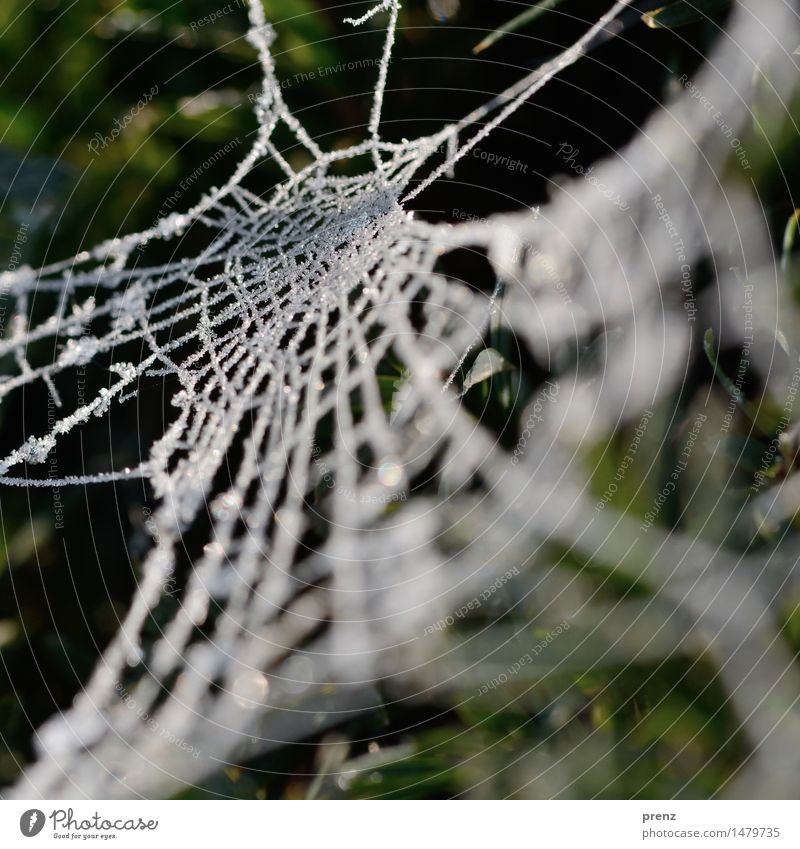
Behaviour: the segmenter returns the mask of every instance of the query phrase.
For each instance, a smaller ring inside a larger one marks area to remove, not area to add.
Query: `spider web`
[[[451,699],[468,682],[486,680],[486,656],[501,669],[512,638],[499,627],[480,629],[468,639],[421,632],[520,563],[523,600],[558,568],[563,549],[609,565],[654,588],[654,599],[637,607],[578,606],[569,614],[577,642],[565,641],[551,663],[589,668],[609,657],[668,656],[679,650],[711,652],[754,753],[732,793],[786,793],[785,776],[797,775],[798,675],[772,621],[775,569],[741,560],[695,538],[640,531],[611,509],[598,515],[576,458],[581,438],[641,416],[681,380],[694,341],[680,302],[661,286],[675,271],[675,250],[666,236],[656,194],[684,232],[706,235],[686,248],[688,263],[714,259],[713,245],[734,231],[744,265],[767,262],[765,233],[740,231],[737,222],[754,217],[749,195],[719,182],[730,147],[712,121],[703,122],[687,93],[656,114],[618,158],[599,167],[596,180],[617,189],[629,208],[612,212],[594,180],[575,179],[536,213],[505,215],[455,226],[418,221],[403,205],[441,177],[542,86],[604,36],[630,2],[617,2],[575,45],[462,120],[429,136],[397,145],[381,139],[381,111],[400,4],[386,0],[352,23],[359,26],[382,12],[389,18],[366,141],[334,153],[321,150],[285,104],[269,50],[274,36],[258,0],[250,0],[250,39],[263,67],[256,142],[228,182],[185,213],[169,215],[148,231],[113,240],[63,263],[2,275],[2,286],[16,302],[16,322],[0,348],[17,366],[0,384],[0,399],[41,381],[61,412],[51,430],[30,438],[0,462],[6,485],[85,485],[145,477],[158,501],[151,528],[153,543],[124,623],[73,706],[36,732],[37,761],[26,770],[14,795],[52,797],[164,796],[218,769],[310,735],[391,698]],[[546,417],[517,460],[460,402],[464,365],[498,317],[559,383]],[[148,380],[170,386],[174,417],[137,467],[53,480],[32,474],[60,439],[90,420],[131,404]],[[743,97],[754,68],[797,30],[791,8],[782,3],[740,3],[698,85],[736,127],[748,118]],[[443,258],[460,250],[488,259],[500,284],[491,297],[443,271]],[[62,386],[89,362],[106,363],[112,378],[90,401],[68,410]],[[142,632],[165,602],[164,588],[185,556],[193,564],[176,610],[154,642]],[[205,240],[198,254],[140,268],[141,247],[180,239],[190,231]],[[265,160],[277,163],[285,177],[266,199],[247,187],[248,177]],[[287,128],[314,161],[295,173],[273,140]],[[379,368],[389,357],[402,368],[387,400]],[[608,328],[599,358],[584,360],[573,353]],[[50,294],[57,300],[53,314],[36,323],[32,301]],[[366,157],[372,164],[361,176],[340,176],[336,165]],[[44,340],[57,344],[57,356],[40,364],[33,353]],[[643,649],[631,629],[643,615],[650,625]]]

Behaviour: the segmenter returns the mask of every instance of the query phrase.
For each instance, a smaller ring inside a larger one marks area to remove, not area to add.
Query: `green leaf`
[[[800,228],[800,209],[796,209],[787,223],[784,233],[783,242],[782,259],[781,263],[783,270],[787,272],[791,270],[791,261],[797,240],[798,229]]]
[[[650,28],[675,28],[706,20],[711,17],[730,8],[730,0],[680,0],[649,11],[642,15],[642,19]]]
[[[531,7],[513,18],[490,34],[473,48],[473,53],[477,54],[489,48],[507,35],[516,31],[539,18],[545,12],[550,11],[563,4],[564,0],[540,0]]]
[[[473,365],[466,377],[464,383],[463,388],[465,392],[469,389],[478,384],[491,378],[495,375],[511,370],[512,366],[499,352],[491,348],[487,348],[480,352]]]
[[[761,421],[763,409],[757,407],[748,400],[740,388],[736,386],[733,380],[723,371],[716,352],[713,330],[709,328],[704,335],[704,350],[709,362],[714,369],[715,376],[740,408],[760,431],[766,435],[767,431]]]
[[[740,405],[744,405],[745,400],[741,391],[723,370],[719,362],[715,347],[713,330],[710,328],[704,333],[704,348],[708,361],[714,369],[716,377],[731,397]]]
[[[503,319],[503,311],[502,307],[505,291],[505,282],[498,281],[491,315],[490,326],[489,347],[499,353],[503,359],[508,359],[512,349],[510,332]],[[500,403],[505,410],[509,409],[512,403],[513,395],[511,377],[507,372],[498,377],[497,387]],[[504,371],[509,372],[510,368]]]

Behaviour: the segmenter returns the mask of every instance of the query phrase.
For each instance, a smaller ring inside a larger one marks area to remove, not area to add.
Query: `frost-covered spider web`
[[[664,286],[676,273],[675,248],[665,229],[664,208],[687,236],[684,263],[715,260],[712,246],[735,237],[742,264],[755,272],[770,261],[764,232],[738,222],[758,220],[748,194],[720,183],[730,144],[686,92],[654,116],[621,155],[597,169],[595,180],[575,179],[539,210],[453,226],[416,220],[403,204],[449,172],[485,136],[601,36],[630,3],[618,1],[574,46],[471,114],[429,137],[393,144],[380,136],[381,111],[398,13],[397,0],[380,2],[354,25],[385,13],[388,23],[366,141],[346,149],[324,152],[288,110],[269,52],[273,34],[258,0],[250,0],[250,38],[264,69],[257,140],[228,182],[183,214],[171,214],[147,231],[111,241],[63,263],[2,276],[17,309],[15,325],[0,347],[17,365],[0,385],[0,398],[41,381],[59,406],[54,427],[29,439],[1,461],[5,484],[54,486],[146,478],[158,499],[151,549],[124,624],[70,710],[51,719],[36,734],[37,757],[14,793],[47,797],[161,796],[286,742],[302,740],[387,698],[452,698],[455,689],[485,681],[487,656],[499,670],[518,655],[510,635],[490,627],[458,641],[431,626],[518,565],[524,600],[556,578],[565,549],[645,582],[655,593],[637,608],[570,600],[568,577],[543,622],[566,606],[572,628],[547,662],[589,668],[607,658],[667,657],[678,651],[711,653],[753,753],[730,793],[791,793],[785,777],[797,775],[800,678],[772,620],[770,600],[792,569],[735,557],[692,536],[645,534],[611,509],[597,513],[577,460],[580,442],[594,431],[636,419],[681,380],[694,338],[681,300]],[[518,341],[558,382],[541,422],[514,456],[461,403],[462,368],[498,311]],[[95,416],[110,416],[148,381],[168,381],[173,412],[169,425],[137,467],[55,480],[33,476],[58,440]],[[757,66],[791,44],[797,21],[789,3],[740,3],[697,85],[733,127],[746,121],[745,91]],[[460,250],[487,257],[504,291],[502,302],[445,273],[441,259]],[[90,400],[70,410],[61,387],[89,362],[109,362],[113,379]],[[180,238],[189,229],[206,234],[201,253],[142,268],[140,247]],[[142,632],[164,600],[164,587],[185,557],[192,565],[176,611],[154,642]],[[263,159],[277,162],[286,177],[266,199],[247,188],[247,178]],[[287,128],[314,161],[295,173],[272,139]],[[388,357],[401,365],[402,377],[388,400],[378,371]],[[34,322],[32,300],[53,294],[59,306],[47,320]],[[587,363],[573,354],[609,327],[598,357]],[[359,176],[339,176],[336,163],[366,159],[372,164]],[[41,364],[29,353],[41,341],[57,342],[58,355]],[[627,207],[612,209],[597,183],[615,187]],[[730,284],[727,268],[719,268],[720,291]]]

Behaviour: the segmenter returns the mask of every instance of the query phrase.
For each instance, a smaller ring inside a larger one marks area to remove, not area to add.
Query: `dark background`
[[[68,257],[104,239],[151,226],[182,179],[234,137],[242,141],[181,195],[175,209],[190,207],[205,187],[224,181],[248,147],[256,125],[247,96],[258,91],[261,73],[246,39],[246,13],[239,7],[202,28],[190,25],[226,6],[218,0],[38,1],[3,0],[0,11],[0,266],[6,268],[21,222],[29,225],[22,260],[33,267]],[[64,528],[56,528],[52,491],[3,489],[0,495],[0,730],[0,784],[8,783],[31,756],[32,730],[56,710],[69,705],[113,633],[135,587],[141,555],[149,543],[144,527],[153,500],[143,484],[62,489]],[[549,197],[553,182],[570,171],[555,151],[565,141],[578,150],[584,167],[618,149],[676,85],[680,73],[692,73],[719,30],[714,21],[671,32],[646,28],[635,14],[627,16],[623,33],[593,48],[585,59],[562,74],[481,145],[483,150],[521,162],[525,169],[507,170],[469,156],[459,166],[454,180],[441,180],[414,204],[427,217],[449,219],[455,209],[476,216],[533,206]],[[385,101],[383,135],[392,140],[417,137],[467,113],[572,42],[611,4],[607,2],[570,2],[476,57],[471,50],[488,33],[529,4],[487,0],[462,0],[452,16],[438,21],[434,12],[448,4],[405,0]],[[287,101],[322,147],[347,144],[363,137],[377,68],[318,75],[317,69],[379,56],[384,15],[355,30],[341,21],[369,5],[291,0],[264,0],[278,35],[274,50]],[[466,780],[455,770],[438,778],[442,764],[459,764],[493,734],[503,737],[522,726],[534,737],[545,719],[512,712],[486,723],[456,712],[419,709],[359,718],[341,733],[362,740],[379,731],[386,739],[433,746],[436,753],[414,761],[406,774],[382,776],[401,795],[456,795]],[[697,745],[722,754],[704,773],[679,759],[649,785],[646,795],[663,796],[691,777],[688,794],[708,794],[740,755],[713,686],[707,690],[702,665],[689,674],[676,660],[655,686],[693,703],[705,730]],[[157,412],[138,429],[99,421],[58,449],[62,474],[106,469],[112,444],[115,467],[137,463],[140,446],[162,430]],[[246,774],[214,776],[203,793],[242,796],[306,795],[315,766],[314,746],[296,746],[274,755]],[[616,795],[634,794],[672,750],[658,726],[628,743],[634,764]],[[4,453],[38,428],[44,398],[27,396],[0,409],[0,448]],[[794,206],[768,161],[757,171],[761,193],[778,232]],[[104,135],[156,84],[159,94],[100,156],[87,148],[96,133]],[[620,724],[642,708],[628,696],[642,681],[633,669],[622,676],[613,697],[623,707]],[[434,748],[456,728],[475,726],[472,742]],[[786,149],[783,169],[796,180],[797,150]],[[709,379],[701,366],[696,381]],[[587,694],[597,682],[583,682]],[[368,796],[369,787],[350,791]]]

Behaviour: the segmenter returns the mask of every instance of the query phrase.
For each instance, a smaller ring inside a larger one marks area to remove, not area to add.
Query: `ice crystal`
[[[395,144],[381,138],[381,111],[398,13],[398,0],[380,2],[351,24],[388,20],[367,136],[353,147],[323,151],[286,106],[269,49],[274,36],[258,0],[251,0],[249,41],[258,52],[265,82],[256,103],[258,137],[229,180],[187,211],[62,263],[3,275],[0,284],[16,302],[19,321],[0,345],[17,366],[0,386],[0,399],[38,380],[54,387],[85,363],[111,361],[108,384],[75,410],[59,409],[55,424],[2,459],[4,483],[21,485],[92,484],[145,476],[159,503],[147,525],[153,545],[122,627],[71,708],[48,721],[35,735],[38,755],[14,792],[47,797],[162,795],[228,764],[315,733],[344,716],[379,705],[378,678],[409,695],[446,690],[473,670],[479,643],[451,647],[419,635],[517,563],[533,583],[559,545],[646,582],[693,622],[698,649],[711,651],[756,754],[746,766],[747,790],[780,791],[774,781],[798,773],[797,673],[775,633],[766,584],[761,594],[745,581],[734,557],[691,538],[638,533],[628,517],[596,511],[574,460],[576,448],[593,430],[633,419],[672,388],[686,364],[691,335],[681,303],[661,286],[674,271],[675,251],[654,196],[686,232],[685,263],[713,258],[712,235],[738,233],[745,259],[762,256],[764,234],[736,227],[750,211],[745,193],[722,190],[719,177],[731,147],[713,122],[703,121],[686,91],[657,113],[617,158],[596,168],[597,181],[575,178],[539,210],[455,225],[429,223],[411,215],[404,205],[446,174],[502,121],[583,52],[629,4],[618,1],[575,45],[460,121],[423,138]],[[494,309],[535,359],[559,381],[542,421],[514,459],[465,408],[453,378],[484,332]],[[174,380],[170,424],[137,467],[53,480],[29,476],[23,464],[43,462],[59,438],[165,377]],[[795,23],[787,5],[738,3],[728,31],[695,83],[735,127],[747,119],[741,93],[777,44],[789,44]],[[208,527],[168,624],[154,644],[143,640],[143,628],[167,595],[188,530]],[[461,249],[487,255],[504,292],[502,302],[442,271],[441,257]],[[196,255],[141,268],[139,247],[177,238],[191,228],[205,233],[207,245]],[[277,163],[285,178],[266,199],[247,188],[247,178],[263,159]],[[296,173],[273,142],[278,127],[289,130],[313,161]],[[60,307],[52,320],[28,324],[33,293],[56,293]],[[377,367],[389,355],[403,367],[389,406],[381,395]],[[56,357],[45,365],[28,362],[27,351],[42,339],[58,343]],[[335,165],[367,155],[373,166],[360,176],[340,176]],[[607,330],[599,356],[575,363],[571,353]],[[415,493],[414,482],[434,468],[440,488]],[[614,187],[628,208],[611,207],[596,182]],[[651,649],[669,654],[677,648],[667,637]]]

